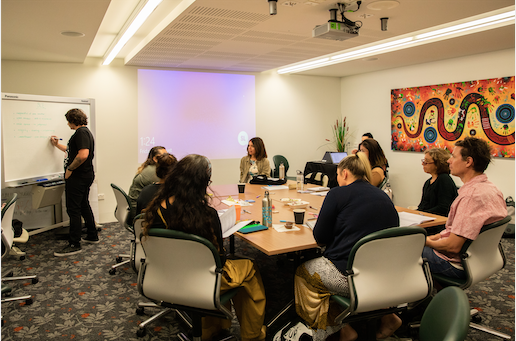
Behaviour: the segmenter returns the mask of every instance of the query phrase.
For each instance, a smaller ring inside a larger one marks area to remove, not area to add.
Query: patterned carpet
[[[1,312],[4,323],[1,333],[2,340],[99,340],[176,340],[175,333],[185,328],[170,315],[151,324],[143,338],[136,338],[137,324],[158,310],[146,309],[144,317],[136,314],[137,303],[145,301],[138,294],[136,284],[137,276],[128,265],[112,276],[108,272],[118,254],[129,252],[129,233],[116,223],[104,224],[100,235],[101,243],[95,245],[83,244],[84,253],[64,258],[53,257],[53,252],[66,242],[56,239],[52,231],[32,236],[27,244],[18,246],[27,252],[27,258],[21,261],[12,257],[2,261],[2,275],[13,269],[14,275],[39,274],[39,283],[32,285],[29,281],[13,283],[13,296],[29,294],[33,296],[34,304],[26,306],[17,302],[2,303]],[[487,280],[480,283],[467,292],[472,307],[479,307],[483,317],[481,324],[493,327],[514,337],[515,316],[514,311],[514,255],[514,239],[504,239],[503,244],[508,260],[507,266]],[[294,261],[287,256],[268,257],[236,238],[236,253],[254,258],[260,269],[266,289],[267,304],[265,321],[269,321],[293,296],[293,281]],[[482,332],[470,330],[467,340],[500,340]],[[238,336],[239,328],[235,319],[231,332]]]

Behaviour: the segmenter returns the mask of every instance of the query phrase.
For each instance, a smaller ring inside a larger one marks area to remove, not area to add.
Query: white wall
[[[2,92],[85,98],[94,98],[96,102],[96,180],[99,193],[105,194],[105,200],[99,202],[100,223],[114,221],[113,211],[116,205],[110,184],[115,183],[127,191],[137,168],[137,68],[124,66],[119,60],[106,67],[100,65],[100,59],[87,59],[84,64],[13,61],[2,60]],[[273,155],[281,154],[288,158],[291,168],[287,174],[294,175],[296,169],[304,169],[305,161],[322,158],[325,148],[319,148],[331,134],[330,125],[333,120],[340,116],[340,79],[325,77],[287,76],[280,77],[274,74],[257,74],[256,79],[256,99],[257,135],[264,139],[271,164]],[[239,176],[239,159],[213,161],[213,184],[237,183]]]
[[[423,153],[391,151],[390,147],[391,141],[391,130],[390,93],[391,89],[474,80],[485,79],[515,75],[515,59],[514,49],[500,51],[417,65],[342,78],[341,83],[341,91],[342,115],[348,117],[351,126],[357,130],[355,145],[363,132],[371,132],[379,142],[389,161],[391,184],[393,188],[395,204],[401,206],[418,205],[421,198],[421,192],[424,182],[429,176],[422,171],[421,161]],[[515,197],[515,176],[514,159],[507,159],[495,158],[493,162],[488,168],[486,172],[489,178],[503,193],[504,197],[511,196]],[[453,177],[458,185],[462,185],[460,179]]]

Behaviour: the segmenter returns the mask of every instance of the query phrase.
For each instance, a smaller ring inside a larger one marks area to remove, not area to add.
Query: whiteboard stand
[[[36,229],[29,232],[29,236],[45,232],[57,228],[69,226],[69,221],[64,221],[57,224],[57,219],[58,213],[55,207],[59,207],[59,220],[61,220],[62,215],[60,210],[62,196],[65,189],[64,183],[59,182],[55,183],[42,184],[37,186],[33,186],[32,191],[32,204],[34,209],[38,209],[42,207],[50,206],[54,206],[53,214],[54,218],[54,224],[41,228]]]

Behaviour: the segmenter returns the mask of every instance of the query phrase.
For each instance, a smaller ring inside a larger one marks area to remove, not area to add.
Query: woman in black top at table
[[[368,158],[369,162],[371,166],[372,178],[370,178],[370,183],[374,186],[378,187],[382,182],[385,179],[388,166],[388,162],[382,149],[378,142],[375,139],[370,138],[363,140],[360,146],[360,151],[364,153]]]
[[[200,236],[210,241],[219,252],[224,263],[221,284],[221,293],[233,288],[242,287],[233,299],[235,311],[240,323],[241,341],[265,339],[265,329],[263,325],[265,306],[265,292],[259,271],[250,259],[225,259],[221,224],[216,210],[209,205],[209,197],[206,192],[211,180],[211,163],[205,156],[197,155],[188,155],[179,161],[171,170],[157,194],[145,212],[145,221],[143,225],[143,236],[148,235],[148,228],[163,228],[176,230]],[[209,339],[215,325],[223,322],[212,319],[208,322],[203,323],[203,339]],[[227,328],[232,324],[229,320],[229,326],[223,326]],[[144,236],[142,243],[146,242]]]
[[[424,158],[421,160],[424,172],[432,176],[424,183],[421,201],[417,210],[440,215],[448,216],[449,211],[452,203],[458,195],[457,186],[449,174],[450,170],[447,162],[451,155],[448,151],[441,148],[433,148],[425,151]]]
[[[358,151],[355,155],[349,156],[342,160],[337,167],[337,180],[340,186],[334,188],[329,191],[324,201],[316,224],[313,231],[314,237],[317,243],[327,245],[322,257],[305,262],[297,269],[295,277],[295,293],[296,311],[314,331],[313,340],[323,340],[340,329],[340,340],[355,340],[357,334],[349,324],[341,325],[334,325],[334,319],[330,318],[332,312],[329,295],[335,293],[349,298],[349,289],[345,273],[350,252],[356,242],[367,235],[377,231],[392,227],[399,226],[399,219],[398,214],[390,198],[382,191],[368,182],[371,177],[370,165],[365,154]],[[377,334],[377,338],[384,338],[392,334],[401,324],[401,320],[394,314],[382,316],[382,322]]]

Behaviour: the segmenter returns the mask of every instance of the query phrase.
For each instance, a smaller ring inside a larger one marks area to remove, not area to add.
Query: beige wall
[[[363,132],[371,131],[382,145],[390,163],[391,180],[395,195],[395,203],[402,206],[417,205],[420,199],[422,186],[427,176],[421,169],[419,153],[396,152],[390,151],[390,89],[514,75],[514,50],[508,50],[342,78],[268,74],[256,74],[256,113],[257,135],[264,139],[271,164],[273,155],[282,154],[289,160],[290,168],[288,175],[293,176],[296,169],[303,170],[306,161],[320,159],[327,148],[325,139],[331,138],[331,126],[336,118],[346,115],[353,134],[352,143],[356,144]],[[113,212],[116,204],[109,183],[116,183],[127,191],[137,166],[137,68],[124,66],[119,60],[106,67],[100,65],[100,59],[89,59],[83,64],[48,63],[13,61],[2,61],[2,91],[7,92],[54,96],[95,98],[96,102],[96,179],[99,193],[105,194],[105,200],[99,202],[100,223],[114,221]],[[514,160],[496,159],[487,172],[488,176],[501,189],[505,196],[514,196]],[[235,183],[239,179],[239,159],[213,160],[213,184]]]
[[[341,83],[341,92],[342,114],[350,119],[351,126],[356,127],[358,136],[365,132],[371,132],[379,142],[389,161],[391,182],[393,188],[395,204],[402,206],[418,205],[421,198],[421,192],[424,182],[429,176],[423,172],[420,161],[423,153],[403,152],[393,152],[390,148],[391,120],[390,105],[390,90],[400,88],[502,77],[515,75],[515,60],[514,49],[495,52],[417,65],[342,78]],[[506,159],[496,158],[486,172],[489,178],[503,192],[504,196],[514,196],[515,190],[515,176],[514,159]],[[460,179],[453,177],[458,185],[462,185]],[[358,137],[353,144],[358,142]]]
[[[100,66],[100,59],[89,59],[83,64],[50,63],[13,61],[2,61],[2,92],[55,96],[87,98],[94,98],[96,102],[96,180],[99,194],[105,194],[105,200],[99,201],[99,222],[114,221],[113,211],[116,205],[110,184],[115,183],[124,189],[128,190],[137,167],[137,68],[124,66],[118,61],[109,66]],[[293,176],[296,169],[304,169],[304,165],[307,160],[320,159],[324,153],[325,147],[320,148],[331,135],[330,124],[340,116],[340,79],[323,77],[287,76],[281,77],[275,74],[257,74],[256,79],[256,114],[257,134],[264,139],[271,164],[273,155],[282,154],[289,160],[291,169],[288,174]],[[239,176],[239,159],[213,160],[213,184],[237,183]]]

